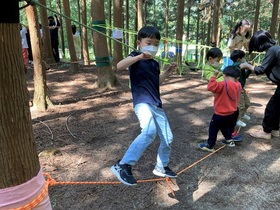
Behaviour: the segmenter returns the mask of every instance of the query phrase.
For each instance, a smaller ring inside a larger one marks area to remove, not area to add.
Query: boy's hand
[[[220,71],[216,70],[213,72],[213,76],[216,77],[218,76],[219,72]]]
[[[151,59],[154,57],[147,51],[144,52],[140,54],[142,60],[143,59]]]

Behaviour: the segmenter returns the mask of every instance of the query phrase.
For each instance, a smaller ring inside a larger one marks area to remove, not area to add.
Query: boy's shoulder
[[[139,51],[133,51],[127,56],[132,56],[133,57],[141,54],[141,52]]]

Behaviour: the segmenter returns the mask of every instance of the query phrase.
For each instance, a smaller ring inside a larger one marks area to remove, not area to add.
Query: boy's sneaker
[[[271,136],[275,137],[279,137],[280,135],[279,130],[272,130],[271,132]]]
[[[245,114],[242,116],[242,119],[248,120],[249,121],[251,119],[250,116],[249,116]]]
[[[120,160],[118,160],[116,164],[111,167],[111,170],[112,172],[118,179],[120,181],[124,184],[130,186],[138,185],[137,184],[137,182],[133,176],[131,170],[131,165],[125,164],[119,164]]]
[[[214,152],[215,151],[214,148],[211,148],[208,143],[201,143],[197,145],[199,146],[199,148],[205,151]]]
[[[238,120],[236,124],[236,126],[241,127],[246,127],[246,123],[242,122],[244,121]]]
[[[238,134],[234,136],[232,136],[232,141],[236,142],[241,141],[243,140],[243,136],[242,135],[238,135]]]
[[[168,166],[164,167],[159,167],[157,165],[153,171],[153,174],[157,176],[164,177],[176,178],[177,176],[177,174],[171,170]]]
[[[235,145],[234,141],[232,140],[224,140],[226,139],[222,140],[222,144],[223,143],[230,147],[234,147]]]

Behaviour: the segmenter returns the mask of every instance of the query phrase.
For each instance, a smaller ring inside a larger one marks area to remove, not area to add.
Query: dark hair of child
[[[217,58],[222,58],[223,56],[223,55],[222,51],[218,48],[212,48],[207,52],[206,57],[207,61],[209,58],[210,57],[215,58],[219,57]]]
[[[235,50],[231,53],[230,58],[233,62],[237,62],[238,59],[241,59],[245,57],[245,52],[241,50]]]
[[[261,52],[265,51],[271,47],[276,44],[275,40],[274,40],[269,32],[265,30],[262,30],[255,32],[253,36],[250,40],[249,45],[249,54],[250,54],[254,51]]]
[[[146,38],[157,38],[155,39],[160,40],[161,38],[160,33],[157,28],[150,26],[145,26],[139,30],[138,35],[138,40],[141,41],[141,39]]]
[[[223,74],[227,76],[234,77],[232,78],[236,78],[240,77],[241,73],[240,69],[235,66],[228,66],[223,70]]]

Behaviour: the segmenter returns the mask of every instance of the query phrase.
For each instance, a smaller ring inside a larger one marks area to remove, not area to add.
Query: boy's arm
[[[211,77],[207,86],[207,90],[212,92],[215,93],[219,91],[219,84],[216,79],[216,78],[219,73],[216,69],[213,73],[212,77]]]
[[[177,64],[175,63],[171,63],[171,64],[164,72],[160,74],[159,81],[160,86],[166,78],[177,68]]]
[[[122,70],[127,68],[133,64],[140,60],[147,59],[151,59],[153,58],[151,54],[147,52],[134,56],[129,56],[125,58],[119,62],[118,62],[117,66],[117,70]]]

